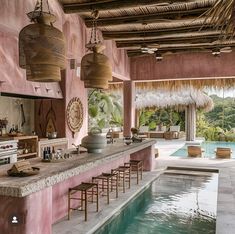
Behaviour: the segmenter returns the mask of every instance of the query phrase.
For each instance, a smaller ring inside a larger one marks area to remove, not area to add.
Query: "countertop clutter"
[[[18,197],[22,197],[26,196],[43,189],[54,185],[65,180],[95,167],[103,164],[109,161],[123,157],[126,155],[131,154],[146,148],[155,144],[157,142],[154,140],[144,140],[143,142],[137,143],[133,143],[127,146],[122,143],[117,143],[110,145],[104,149],[102,153],[99,154],[91,153],[74,154],[73,157],[66,159],[66,161],[62,161],[57,163],[45,163],[41,162],[41,158],[30,159],[30,163],[32,167],[36,167],[40,168],[40,173],[36,175],[22,178],[18,177],[8,177],[7,172],[12,166],[12,164],[4,165],[0,167],[0,195],[7,196]]]

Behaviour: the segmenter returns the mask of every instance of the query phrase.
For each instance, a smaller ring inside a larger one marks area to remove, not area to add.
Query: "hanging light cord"
[[[39,16],[42,16],[43,10],[43,0],[37,0],[36,4],[35,5],[34,12],[33,10],[31,21],[35,21],[35,18],[37,18],[36,12],[39,12]],[[48,0],[46,0],[47,7],[48,9],[48,13],[51,14],[51,13]],[[52,23],[51,24],[52,26]]]
[[[97,20],[99,16],[99,14],[98,10],[93,10],[91,14],[93,18],[92,21],[92,27],[90,37],[89,43],[92,44],[93,41],[96,45],[99,41],[99,39],[97,33]],[[98,37],[98,41],[97,39]],[[94,42],[93,40],[94,38]]]

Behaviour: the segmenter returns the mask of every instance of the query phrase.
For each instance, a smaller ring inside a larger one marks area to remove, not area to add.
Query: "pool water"
[[[177,175],[165,174],[161,175],[152,185],[117,214],[107,223],[98,230],[95,234],[206,234],[214,234],[216,225],[216,210],[217,198],[218,176],[216,173],[209,173],[208,176]]]
[[[232,149],[232,153],[231,157],[234,158],[235,158],[235,142],[213,142],[207,141],[202,143],[201,146],[205,151],[204,153],[203,151],[203,157],[210,158],[215,158],[215,151],[217,147],[221,147],[230,148]],[[175,156],[186,157],[188,156],[187,150],[187,146],[186,145],[184,146],[172,154],[171,155],[171,156]]]

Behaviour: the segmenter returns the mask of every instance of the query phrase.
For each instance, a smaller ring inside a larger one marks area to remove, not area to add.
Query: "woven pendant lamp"
[[[112,81],[112,71],[111,64],[108,57],[101,53],[105,48],[105,47],[101,42],[96,39],[97,38],[96,34],[97,30],[96,25],[96,20],[98,17],[98,11],[93,11],[92,15],[93,17],[93,25],[91,33],[91,37],[89,42],[86,46],[87,49],[91,51],[91,53],[89,53],[84,56],[83,57],[81,61],[81,79],[82,81],[83,79],[85,88],[106,89],[108,89],[108,81]]]
[[[42,82],[57,82],[61,80],[61,76],[60,71],[65,68],[66,61],[65,58],[65,39],[63,33],[52,25],[56,20],[55,16],[50,13],[49,6],[47,0],[48,12],[43,12],[43,5],[42,0],[38,0],[35,7],[34,11],[27,14],[30,19],[33,23],[28,25],[21,30],[19,36],[19,67],[26,69],[26,76],[27,80],[31,81]]]

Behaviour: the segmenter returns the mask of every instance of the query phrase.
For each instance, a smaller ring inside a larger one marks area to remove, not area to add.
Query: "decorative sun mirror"
[[[79,132],[82,126],[83,122],[83,106],[79,98],[77,97],[75,97],[71,99],[67,107],[66,113],[67,119],[67,123],[71,131],[72,131],[73,137],[76,132]]]

